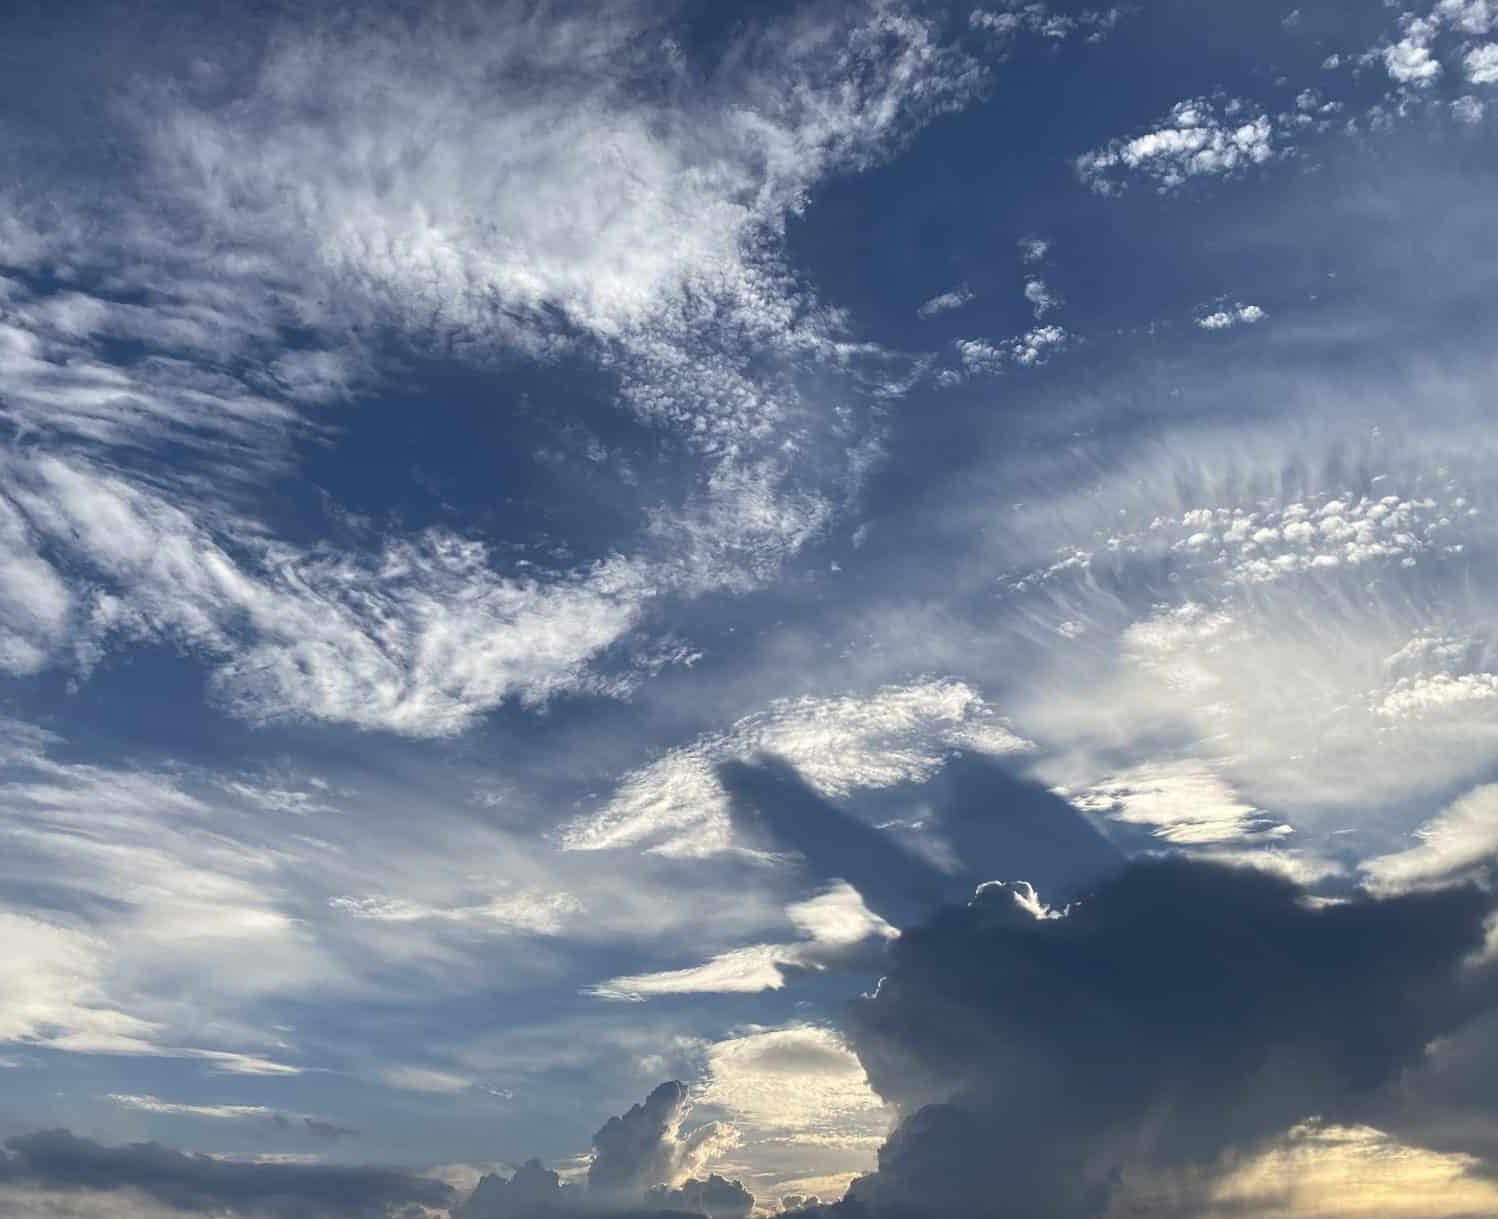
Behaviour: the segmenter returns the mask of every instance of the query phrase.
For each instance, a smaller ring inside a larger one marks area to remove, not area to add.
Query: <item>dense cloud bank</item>
[[[453,1189],[439,1181],[384,1168],[330,1166],[294,1163],[247,1163],[185,1153],[152,1142],[110,1147],[60,1129],[7,1138],[0,1164],[0,1183],[55,1189],[105,1191],[136,1190],[169,1207],[189,1211],[259,1215],[285,1219],[359,1219],[399,1213],[423,1214],[420,1208],[445,1206],[452,1201]]]
[[[1202,1180],[1229,1153],[1251,1153],[1309,1117],[1335,1122],[1393,1118],[1400,1080],[1423,1066],[1433,1041],[1460,1029],[1495,1004],[1495,969],[1477,959],[1495,900],[1479,886],[1464,886],[1382,899],[1364,895],[1328,903],[1264,872],[1173,858],[1134,864],[1065,914],[1043,908],[1028,887],[984,886],[973,901],[901,936],[878,991],[853,1003],[848,1032],[875,1089],[905,1116],[879,1154],[879,1171],[854,1183],[847,1208],[894,1216],[1091,1219],[1143,1181]]]
[[[387,1168],[233,1161],[183,1152],[151,1142],[111,1147],[60,1129],[8,1138],[0,1155],[0,1186],[101,1193],[135,1191],[166,1207],[192,1213],[249,1215],[278,1219],[417,1219],[434,1211],[462,1219],[568,1219],[573,1216],[618,1219],[678,1219],[684,1212],[714,1219],[746,1219],[756,1200],[740,1183],[715,1174],[699,1179],[689,1173],[733,1140],[732,1130],[718,1122],[705,1123],[682,1136],[681,1126],[690,1109],[686,1086],[671,1080],[621,1116],[612,1118],[594,1135],[594,1156],[587,1185],[564,1185],[559,1175],[533,1158],[509,1176],[486,1174],[469,1196],[460,1200],[451,1186],[442,1181]]]

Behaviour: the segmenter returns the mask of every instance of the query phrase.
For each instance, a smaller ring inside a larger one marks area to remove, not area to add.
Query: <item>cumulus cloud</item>
[[[657,1186],[646,1193],[646,1205],[665,1211],[679,1211],[707,1216],[707,1219],[747,1219],[755,1204],[754,1196],[737,1180],[729,1180],[716,1173],[703,1180],[692,1179],[675,1188]]]
[[[1055,354],[1068,346],[1072,337],[1065,329],[1053,323],[1033,328],[1022,335],[996,342],[980,339],[962,339],[954,344],[961,366],[961,372],[949,369],[943,383],[957,383],[965,375],[995,375],[1015,366],[1028,368],[1043,365]],[[1037,316],[1042,311],[1037,304]]]
[[[1227,307],[1214,309],[1209,312],[1200,313],[1195,319],[1195,324],[1202,329],[1212,331],[1229,329],[1236,326],[1246,324],[1254,324],[1263,320],[1268,316],[1265,310],[1256,305],[1235,304]]]
[[[1262,873],[1172,859],[1135,865],[1059,918],[1039,917],[1004,891],[981,891],[973,903],[901,936],[878,992],[855,1002],[849,1018],[850,1037],[876,1091],[899,1108],[903,1120],[880,1153],[878,1172],[854,1185],[852,1196],[877,1214],[1093,1216],[1152,1181],[1216,1176],[1309,1119],[1355,1114],[1425,1056],[1431,1039],[1464,1026],[1491,998],[1491,979],[1475,987],[1464,961],[1481,943],[1493,900],[1472,887],[1384,900],[1360,895],[1332,905],[1310,903],[1297,885]],[[1372,937],[1382,946],[1374,956],[1358,950]]]
[[[1439,27],[1437,23],[1411,16],[1405,21],[1400,39],[1384,49],[1382,59],[1390,78],[1399,83],[1423,88],[1429,86],[1441,75],[1442,67],[1431,51],[1431,43]]]
[[[1253,115],[1244,102],[1232,101],[1222,104],[1204,98],[1178,102],[1159,125],[1147,133],[1127,139],[1113,141],[1076,159],[1075,170],[1083,182],[1101,194],[1118,193],[1134,176],[1154,184],[1159,191],[1172,191],[1195,177],[1233,177],[1276,156],[1274,125],[1265,114]]]
[[[1486,43],[1468,50],[1462,62],[1467,79],[1476,84],[1491,84],[1498,83],[1498,44]]]
[[[736,1142],[738,1134],[726,1123],[708,1122],[682,1135],[683,1124],[691,1109],[687,1087],[676,1080],[659,1085],[642,1103],[632,1106],[625,1114],[610,1118],[593,1136],[594,1155],[587,1174],[589,1196],[634,1204],[655,1186],[677,1187]]]
[[[1032,277],[1026,280],[1024,290],[1025,297],[1032,307],[1036,318],[1041,319],[1048,313],[1060,307],[1063,303],[1062,297],[1054,291],[1041,279]]]

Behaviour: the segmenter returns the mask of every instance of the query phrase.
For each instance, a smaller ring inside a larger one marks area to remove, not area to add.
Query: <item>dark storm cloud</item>
[[[68,1190],[138,1190],[169,1206],[187,1211],[225,1211],[284,1219],[379,1219],[409,1205],[446,1206],[452,1199],[452,1189],[444,1183],[388,1169],[285,1163],[245,1163],[185,1153],[154,1143],[107,1146],[60,1129],[7,1138],[0,1166],[0,1182]]]
[[[1227,1151],[1250,1151],[1311,1116],[1352,1122],[1389,1109],[1402,1071],[1422,1065],[1431,1041],[1460,1028],[1495,1003],[1494,970],[1469,964],[1495,902],[1471,886],[1381,900],[1361,895],[1339,904],[1317,903],[1284,879],[1260,872],[1175,859],[1134,864],[1062,918],[1037,918],[1016,904],[1013,890],[989,886],[970,904],[902,935],[878,992],[853,1003],[848,1032],[876,1090],[906,1115],[880,1153],[878,1172],[856,1184],[851,1196],[878,1215],[1014,1216],[1026,1219],[1082,1219],[1100,1214],[1121,1182],[1211,1165]]]

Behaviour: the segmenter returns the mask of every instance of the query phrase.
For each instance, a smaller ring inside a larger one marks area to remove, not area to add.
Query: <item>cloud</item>
[[[453,1210],[453,1219],[503,1219],[535,1213],[555,1213],[574,1191],[562,1185],[558,1174],[545,1168],[541,1161],[533,1159],[523,1164],[508,1179],[496,1174],[485,1174],[470,1195]]]
[[[974,300],[976,296],[965,284],[937,295],[924,302],[917,310],[918,316],[925,320],[960,308]]]
[[[738,1140],[735,1130],[723,1123],[705,1123],[683,1136],[680,1130],[691,1108],[686,1086],[676,1080],[658,1086],[643,1103],[631,1107],[624,1115],[610,1118],[593,1136],[594,1155],[588,1170],[589,1197],[613,1201],[615,1205],[635,1203],[655,1186],[675,1187],[691,1177]]]
[[[1060,918],[1038,918],[1001,891],[981,891],[974,901],[900,937],[880,989],[852,1005],[848,1033],[876,1091],[899,1108],[903,1120],[880,1153],[878,1172],[854,1185],[852,1195],[877,1214],[992,1215],[996,1202],[1019,1213],[1063,1219],[1096,1215],[1135,1185],[1197,1173],[1213,1178],[1313,1116],[1332,1122],[1378,1101],[1403,1070],[1420,1064],[1433,1038],[1459,1029],[1492,1000],[1492,979],[1472,978],[1464,961],[1482,942],[1493,899],[1471,887],[1388,899],[1360,896],[1316,906],[1293,883],[1261,873],[1181,860],[1137,863]]]
[[[1464,58],[1463,65],[1467,79],[1473,83],[1482,85],[1498,83],[1498,44],[1486,43],[1469,49]]]
[[[716,1173],[703,1180],[690,1180],[675,1189],[659,1186],[648,1191],[645,1200],[647,1205],[669,1211],[677,1211],[705,1215],[709,1219],[747,1219],[755,1205],[755,1198],[740,1182],[728,1180]]]
[[[595,1215],[650,1216],[683,1213],[704,1215],[709,1219],[747,1219],[756,1201],[741,1183],[715,1174],[703,1179],[690,1175],[736,1142],[734,1131],[720,1123],[707,1123],[682,1138],[680,1128],[691,1107],[684,1084],[671,1080],[655,1089],[643,1103],[608,1121],[594,1136],[594,1154],[588,1168],[587,1185],[562,1184],[559,1174],[532,1158],[507,1179],[496,1174],[485,1174],[467,1199],[452,1210],[453,1219],[517,1219],[548,1215],[563,1217]]]
[[[882,160],[933,115],[964,105],[984,86],[985,69],[900,7],[876,2],[842,15],[747,28],[709,72],[647,50],[665,36],[652,17],[623,4],[601,19],[531,19],[521,5],[451,6],[416,24],[392,13],[346,24],[309,12],[272,21],[253,65],[205,45],[184,79],[144,76],[101,111],[120,119],[120,180],[7,190],[6,258],[20,273],[0,287],[0,370],[8,384],[4,412],[28,443],[8,457],[9,501],[0,501],[0,665],[17,674],[65,663],[85,672],[110,645],[165,641],[211,663],[220,704],[252,721],[312,718],[420,736],[453,735],[508,700],[537,705],[562,692],[610,688],[592,668],[662,596],[756,587],[823,529],[856,489],[877,433],[852,373],[884,355],[845,336],[842,320],[792,279],[778,254],[782,227],[819,180]],[[501,563],[477,540],[442,531],[364,539],[348,550],[279,542],[253,510],[267,477],[290,466],[293,440],[327,439],[323,407],[379,393],[391,369],[365,338],[376,332],[479,368],[501,358],[581,359],[606,372],[619,405],[679,457],[679,496],[641,507],[647,523],[606,559],[547,572]],[[48,287],[47,267],[68,266],[69,286]],[[158,457],[168,449],[189,455],[164,475]]]
[[[1037,236],[1028,236],[1021,239],[1018,244],[1022,263],[1030,264],[1037,263],[1045,259],[1051,248],[1051,243],[1048,239]]]
[[[207,1105],[170,1102],[148,1094],[128,1094],[112,1093],[106,1098],[115,1103],[142,1112],[203,1117],[217,1120],[264,1119],[275,1116],[278,1111],[262,1106],[236,1105]]]
[[[1369,1126],[1332,1126],[1319,1122],[1306,1122],[1261,1153],[1244,1158],[1221,1175],[1174,1188],[1166,1186],[1136,1190],[1118,1209],[1123,1212],[1144,1210],[1163,1219],[1186,1219],[1202,1210],[1254,1219],[1426,1219],[1433,1215],[1476,1218],[1498,1206],[1498,1189],[1482,1175],[1481,1164],[1475,1157],[1408,1146]]]
[[[1484,873],[1498,850],[1498,785],[1483,785],[1472,790],[1413,832],[1418,845],[1365,861],[1361,867],[1371,886],[1381,892],[1404,892],[1429,884],[1452,883]]]
[[[1293,830],[1276,817],[1244,801],[1209,767],[1190,761],[1144,763],[1108,777],[1083,791],[1063,791],[1067,799],[1079,808],[1123,824],[1147,826],[1155,838],[1178,847],[1280,840]]]
[[[1040,319],[1063,304],[1063,298],[1049,288],[1043,280],[1031,277],[1026,280],[1024,290],[1025,299],[1032,305],[1035,318]]]
[[[1005,11],[974,9],[970,15],[969,23],[973,29],[1008,38],[1023,33],[1054,40],[1061,40],[1080,32],[1085,32],[1087,42],[1101,41],[1123,18],[1128,10],[1116,6],[1103,10],[1086,9],[1074,14],[1057,12],[1044,3],[1037,2],[1011,6]]]
[[[777,701],[769,710],[742,718],[728,730],[672,752],[628,775],[603,808],[574,822],[564,832],[563,843],[572,850],[597,850],[651,841],[668,854],[705,854],[732,846],[729,800],[716,768],[723,762],[771,755],[793,766],[817,793],[829,798],[921,780],[936,773],[949,751],[966,748],[998,756],[1024,751],[1028,744],[1013,733],[972,687],[955,680],[928,680],[884,688],[866,697],[799,698]]]
[[[790,1142],[863,1148],[881,1141],[889,1128],[889,1112],[869,1086],[862,1065],[836,1030],[816,1025],[794,1025],[783,1028],[752,1031],[714,1043],[707,1051],[706,1081],[697,1099],[725,1110],[746,1137],[786,1137]]]
[[[995,375],[1015,366],[1032,367],[1043,365],[1055,354],[1069,346],[1072,336],[1060,326],[1049,324],[1033,328],[1022,335],[995,343],[981,339],[957,340],[954,345],[962,367],[961,374],[951,370],[944,383],[957,383],[964,375]]]
[[[1229,307],[1217,309],[1197,316],[1194,323],[1201,329],[1212,331],[1229,329],[1238,325],[1256,323],[1265,319],[1268,315],[1260,306],[1236,304]]]
[[[815,897],[787,906],[786,917],[805,938],[786,944],[758,944],[727,950],[699,966],[614,978],[587,988],[587,992],[605,999],[638,1000],[657,995],[695,993],[750,993],[783,988],[787,970],[819,970],[868,956],[859,950],[877,946],[897,934],[883,918],[869,910],[856,888],[840,881]]]
[[[467,1090],[473,1083],[471,1078],[440,1070],[408,1065],[397,1065],[381,1069],[378,1077],[389,1086],[408,1091],[441,1095],[453,1095]]]
[[[280,1219],[382,1219],[409,1205],[440,1207],[449,1203],[453,1190],[442,1182],[387,1169],[286,1163],[239,1162],[180,1152],[152,1142],[109,1147],[61,1129],[11,1137],[5,1141],[6,1154],[0,1160],[0,1182],[70,1190],[110,1191],[135,1190],[178,1210],[231,1211]]]
[[[1130,139],[1115,140],[1076,159],[1075,168],[1081,180],[1099,194],[1112,194],[1123,190],[1132,176],[1152,182],[1160,192],[1174,190],[1195,177],[1234,177],[1276,156],[1275,137],[1272,121],[1263,114],[1253,115],[1243,102],[1233,101],[1221,104],[1202,98],[1179,102],[1155,129]]]
[[[442,908],[398,898],[364,897],[335,897],[329,899],[329,906],[354,918],[397,923],[431,920],[442,922],[489,924],[538,935],[561,935],[566,928],[569,917],[582,909],[581,903],[569,893],[522,892],[497,896],[482,904]]]
[[[1403,22],[1402,38],[1384,49],[1382,56],[1385,67],[1391,79],[1399,83],[1424,88],[1430,85],[1441,75],[1442,67],[1431,51],[1430,45],[1439,27],[1436,23],[1416,17],[1409,17]]]

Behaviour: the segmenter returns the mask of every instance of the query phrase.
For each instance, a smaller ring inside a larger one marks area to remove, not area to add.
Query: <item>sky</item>
[[[715,1219],[1479,1219],[1498,1210],[1498,287],[1498,4],[1491,0],[1134,1],[674,0],[10,4],[0,35],[0,1213],[24,1219],[520,1219],[695,1214]]]

